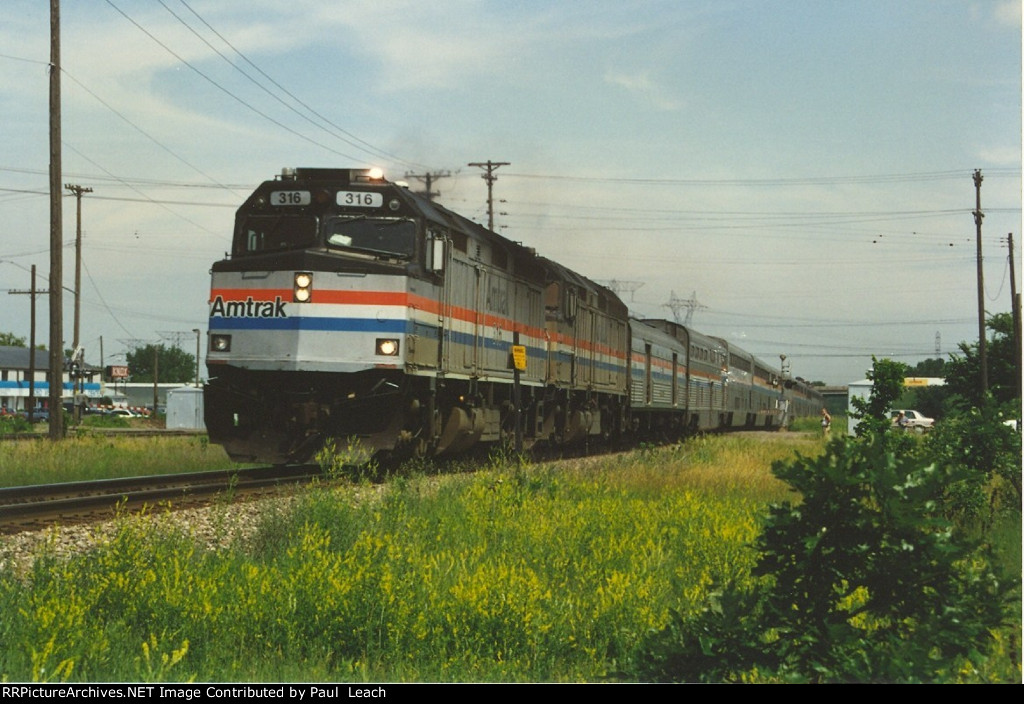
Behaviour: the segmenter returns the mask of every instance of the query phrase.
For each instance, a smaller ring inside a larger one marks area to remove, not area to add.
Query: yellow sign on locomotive
[[[510,366],[515,369],[521,371],[526,371],[527,367],[527,358],[526,347],[522,345],[513,345],[511,348]]]

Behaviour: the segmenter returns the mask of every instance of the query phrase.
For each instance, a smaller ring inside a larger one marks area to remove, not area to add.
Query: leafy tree
[[[926,450],[935,461],[959,469],[963,478],[949,486],[946,501],[946,514],[962,528],[989,529],[999,511],[1021,512],[1021,433],[1004,421],[1017,419],[1021,410],[1018,402],[1000,405],[990,395],[978,406],[956,412],[937,425],[928,439]]]
[[[0,346],[23,347],[27,346],[26,338],[17,336],[13,333],[7,332],[0,332]]]
[[[158,345],[148,344],[127,353],[126,357],[132,380],[136,382],[152,382],[154,378],[154,356],[156,354],[158,381],[171,383],[178,382],[184,383],[194,380],[196,369],[194,355],[188,353],[177,347],[168,347],[162,344]]]
[[[638,651],[631,677],[659,681],[740,681],[753,677],[811,682],[956,682],[966,661],[979,662],[992,643],[992,631],[1006,622],[1008,586],[1000,581],[985,548],[953,528],[941,513],[947,484],[961,479],[963,467],[929,461],[909,438],[889,431],[886,400],[897,397],[903,365],[876,359],[872,375],[875,384],[871,399],[862,403],[862,434],[858,439],[835,438],[821,456],[774,463],[772,472],[799,493],[800,501],[772,506],[756,546],[759,554],[751,586],[729,584],[714,594],[698,617],[687,619],[675,613],[668,627],[650,636]]]
[[[1008,313],[999,313],[988,318],[987,327],[992,333],[987,342],[986,353],[988,372],[989,390],[996,402],[1003,403],[1017,398],[1018,367],[1013,342],[1013,326],[1012,315]],[[979,407],[984,403],[980,388],[980,361],[978,344],[962,342],[958,345],[962,355],[954,355],[945,366],[946,385],[949,391],[959,397],[970,406]]]
[[[922,412],[925,416],[938,419],[942,418],[948,413],[947,404],[950,394],[946,386],[925,386],[905,389],[903,396],[899,399],[898,407],[905,408],[912,408]]]
[[[851,402],[855,410],[853,415],[860,420],[857,426],[857,437],[863,437],[870,435],[883,435],[892,427],[888,413],[894,403],[903,392],[903,380],[906,375],[907,368],[905,364],[886,359],[880,360],[873,357],[873,367],[867,374],[867,378],[872,381],[872,390],[868,400],[853,398]]]
[[[915,377],[934,377],[939,378],[944,377],[945,360],[941,358],[930,358],[917,363],[915,366],[909,369],[907,375]]]
[[[26,338],[17,336],[13,333],[7,332],[0,332],[0,346],[20,347],[23,348],[28,347],[27,340]],[[35,346],[37,350],[46,350],[45,345],[40,343]]]

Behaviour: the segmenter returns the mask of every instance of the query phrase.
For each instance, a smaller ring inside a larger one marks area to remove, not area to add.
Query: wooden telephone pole
[[[76,247],[75,276],[75,312],[74,317],[73,348],[78,349],[80,342],[80,307],[81,285],[81,260],[82,238],[82,214],[81,207],[82,195],[86,193],[92,193],[94,189],[72,184],[65,184],[65,188],[73,193],[76,198]]]
[[[1013,234],[1012,232],[1008,234],[1010,284],[1011,290],[1011,306],[1013,326],[1013,339],[1015,354],[1015,374],[1017,386],[1017,396],[1020,400],[1022,393],[1022,348],[1021,325],[1021,302],[1020,293],[1016,290]]]
[[[488,205],[488,229],[494,232],[494,216],[492,192],[493,184],[497,177],[493,174],[499,167],[511,164],[508,162],[493,162],[489,160],[486,162],[480,162],[470,163],[467,165],[482,168],[485,172],[481,177],[486,181],[488,190],[487,207]]]
[[[62,313],[62,230],[61,145],[60,40],[60,0],[50,0],[51,38],[49,90],[49,143],[50,153],[49,176],[50,202],[50,251],[49,308],[50,312],[49,351],[49,438],[55,441],[63,438],[63,411],[62,400],[64,363]]]
[[[51,293],[46,290],[37,290],[36,285],[36,267],[33,263],[31,267],[31,288],[27,290],[9,290],[8,293],[12,295],[30,295],[30,331],[29,354],[29,395],[25,409],[30,423],[34,422],[34,416],[36,404],[35,384],[36,368],[36,296]]]
[[[976,226],[978,309],[980,381],[980,389],[982,398],[987,392],[988,388],[987,353],[984,297],[982,242],[982,222],[984,215],[981,210],[981,185],[983,178],[980,170],[975,170],[973,177],[976,190],[976,207],[974,211]]]

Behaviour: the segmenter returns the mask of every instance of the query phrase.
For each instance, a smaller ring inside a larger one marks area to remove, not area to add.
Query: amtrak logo
[[[211,304],[210,317],[243,318],[287,318],[284,308],[286,302],[278,295],[274,301],[256,301],[251,296],[242,301],[224,301],[223,297],[218,295]]]

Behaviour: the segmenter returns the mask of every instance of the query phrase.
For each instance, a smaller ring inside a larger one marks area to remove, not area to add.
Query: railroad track
[[[286,485],[304,483],[322,475],[318,466],[284,468],[267,467],[88,481],[6,488],[0,488],[0,535],[44,528],[56,524],[82,523],[112,517],[119,512],[140,510],[146,507],[169,506],[173,508],[193,507],[208,502],[215,496],[229,494],[236,496],[264,492]]]

